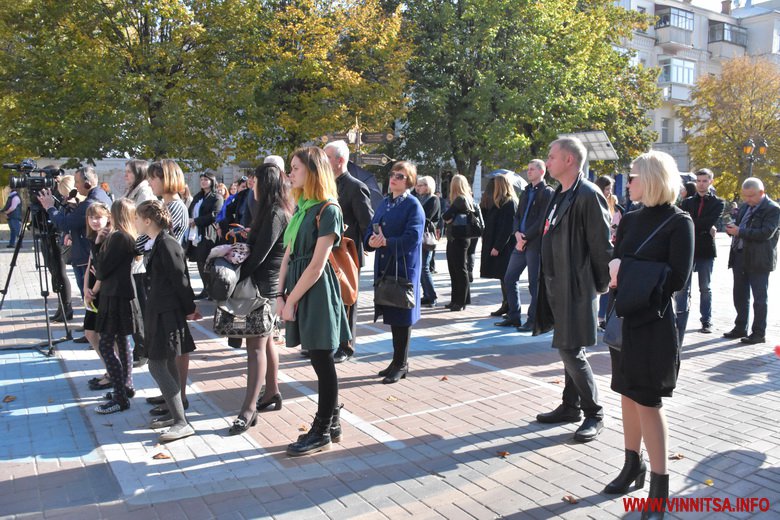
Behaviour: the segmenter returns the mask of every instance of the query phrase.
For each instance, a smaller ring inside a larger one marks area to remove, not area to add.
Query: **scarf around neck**
[[[285,231],[283,240],[283,244],[290,247],[290,252],[294,252],[294,245],[299,229],[306,214],[309,209],[323,202],[315,199],[304,199],[302,195],[298,200],[298,201],[296,210],[289,222]]]

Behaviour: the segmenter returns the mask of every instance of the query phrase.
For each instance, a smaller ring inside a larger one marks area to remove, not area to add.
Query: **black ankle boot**
[[[669,474],[661,475],[651,472],[650,486],[646,508],[642,515],[642,520],[662,520],[664,517],[669,494],[668,490]],[[660,500],[660,511],[656,507],[654,511],[652,506],[655,506],[654,500]]]
[[[340,421],[340,411],[344,405],[340,403],[334,410],[330,428],[330,435],[332,443],[337,443],[341,441],[342,435],[342,431]]]
[[[393,362],[391,362],[389,366],[386,368],[378,372],[378,376],[380,377],[384,377],[391,373],[394,370],[395,366]]]
[[[383,384],[392,384],[396,383],[401,379],[406,378],[409,370],[407,362],[400,366],[393,366],[391,370],[387,374],[382,381]]]
[[[640,454],[634,451],[625,449],[625,462],[623,467],[616,479],[615,479],[606,486],[604,492],[608,494],[624,494],[628,492],[631,482],[635,482],[637,489],[641,489],[644,485],[647,468],[645,463],[642,459]]]
[[[331,443],[330,427],[332,422],[331,417],[322,417],[316,415],[310,430],[297,441],[288,445],[286,452],[288,456],[296,457],[330,449]]]

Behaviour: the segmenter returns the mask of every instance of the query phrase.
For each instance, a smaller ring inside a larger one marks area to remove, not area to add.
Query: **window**
[[[674,27],[690,31],[694,31],[694,13],[692,12],[676,8],[665,8],[656,10],[656,15],[658,19],[655,26],[657,28]]]
[[[715,23],[710,25],[709,30],[709,43],[720,42],[727,42],[746,47],[747,45],[747,30],[741,27],[725,23]]]
[[[673,141],[673,126],[671,118],[661,118],[661,143],[669,143]]]
[[[695,62],[676,58],[673,58],[658,62],[662,70],[659,81],[663,83],[675,83],[687,85],[693,85],[695,82]]]

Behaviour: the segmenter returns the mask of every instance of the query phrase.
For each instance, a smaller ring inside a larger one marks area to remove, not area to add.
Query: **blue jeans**
[[[421,283],[423,291],[423,297],[426,301],[433,302],[437,300],[437,296],[434,288],[433,281],[430,269],[433,258],[435,254],[435,251],[422,251],[422,264]]]
[[[520,288],[519,279],[523,271],[528,268],[529,287],[531,300],[528,310],[528,323],[533,324],[535,315],[540,263],[540,255],[538,251],[519,251],[515,248],[511,254],[504,278],[504,285],[506,289],[506,295],[508,306],[508,319],[519,323],[521,322],[520,293]]]
[[[14,246],[20,234],[21,230],[21,220],[17,219],[9,219],[8,224],[10,229],[10,233],[9,246]]]
[[[86,269],[87,265],[72,265],[73,269],[79,290],[83,301],[84,295],[83,291],[84,287],[84,282],[86,273]]]
[[[732,268],[734,280],[733,293],[734,304],[737,314],[735,321],[735,329],[747,332],[751,292],[753,297],[753,315],[752,333],[757,336],[765,337],[767,321],[769,272],[757,273],[748,273],[743,271],[744,261],[744,252],[738,252],[733,256]]]

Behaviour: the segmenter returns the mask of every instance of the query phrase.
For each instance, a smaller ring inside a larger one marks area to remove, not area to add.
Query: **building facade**
[[[690,102],[690,93],[699,76],[720,74],[722,65],[727,60],[745,55],[767,59],[780,66],[780,0],[774,0],[758,3],[749,1],[735,2],[728,0],[721,3],[721,11],[717,12],[695,5],[689,0],[619,0],[620,5],[655,17],[656,22],[643,32],[635,31],[632,40],[624,42],[625,47],[635,52],[635,61],[647,67],[658,67],[660,71],[658,85],[662,92],[662,104],[650,114],[658,139],[652,148],[669,153],[675,158],[681,171],[690,171],[689,147],[683,142],[686,132],[676,114],[676,108]]]

